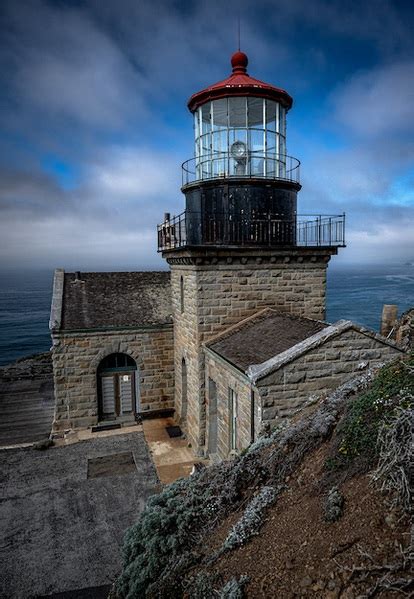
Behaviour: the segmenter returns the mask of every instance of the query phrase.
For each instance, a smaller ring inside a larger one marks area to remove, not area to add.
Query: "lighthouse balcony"
[[[245,147],[234,147],[242,142],[234,142],[232,152],[216,152],[191,159],[182,164],[182,185],[184,189],[192,185],[212,180],[235,179],[266,179],[288,183],[300,188],[300,161],[292,156],[272,152],[244,151]]]
[[[181,214],[172,218],[167,214],[164,222],[158,226],[158,252],[165,252],[184,248],[205,247],[310,247],[345,247],[345,214],[335,215],[298,215],[293,219],[286,220],[283,216],[278,216],[273,214],[249,215],[242,213],[223,214],[215,213],[209,214],[186,211]]]

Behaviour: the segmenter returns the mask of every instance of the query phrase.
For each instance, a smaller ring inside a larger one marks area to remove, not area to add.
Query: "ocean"
[[[399,305],[399,314],[414,305],[414,266],[406,265],[384,266],[336,266],[332,262],[328,269],[327,302],[327,320],[332,323],[342,318],[352,320],[357,323],[378,331],[383,303]],[[48,324],[51,299],[53,271],[31,272],[18,272],[0,273],[0,365],[4,365],[18,358],[35,353],[47,351],[51,345]]]

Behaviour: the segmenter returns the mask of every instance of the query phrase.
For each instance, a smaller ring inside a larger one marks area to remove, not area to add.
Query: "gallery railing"
[[[248,151],[246,156],[235,157],[231,152],[218,152],[190,159],[182,164],[182,186],[186,186],[201,181],[224,178],[261,178],[300,183],[300,161],[291,156],[267,152]]]
[[[166,220],[158,226],[158,251],[165,251],[180,248],[202,246],[267,246],[336,247],[345,246],[345,214],[337,215],[298,215],[295,220],[288,220],[283,218],[276,218],[272,215],[257,217],[253,214],[249,217],[245,214],[203,214],[191,212],[185,212],[171,218],[167,216]]]

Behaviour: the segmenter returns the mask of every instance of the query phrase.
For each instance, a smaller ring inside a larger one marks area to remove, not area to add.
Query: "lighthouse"
[[[295,316],[321,320],[325,318],[326,272],[329,260],[345,242],[345,215],[301,215],[298,211],[298,194],[300,190],[300,161],[287,153],[287,115],[293,104],[292,98],[285,90],[252,77],[248,72],[248,57],[238,50],[231,58],[232,71],[229,77],[192,95],[188,102],[194,125],[194,155],[182,165],[182,189],[186,206],[179,216],[171,216],[167,211],[163,223],[158,226],[158,250],[170,265],[174,331],[175,415],[198,454],[205,453],[206,429],[206,414],[205,343],[266,307]]]

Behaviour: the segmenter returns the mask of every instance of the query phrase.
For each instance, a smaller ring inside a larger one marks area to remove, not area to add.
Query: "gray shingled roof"
[[[229,329],[217,338],[206,345],[226,360],[244,372],[253,364],[260,364],[289,349],[327,327],[326,323],[311,319],[298,317],[269,309],[261,312],[256,316],[243,321],[238,325]]]
[[[158,325],[172,322],[172,318],[170,276],[170,272],[101,272],[81,273],[78,281],[74,273],[65,273],[64,280],[61,330],[96,329],[120,327]]]

